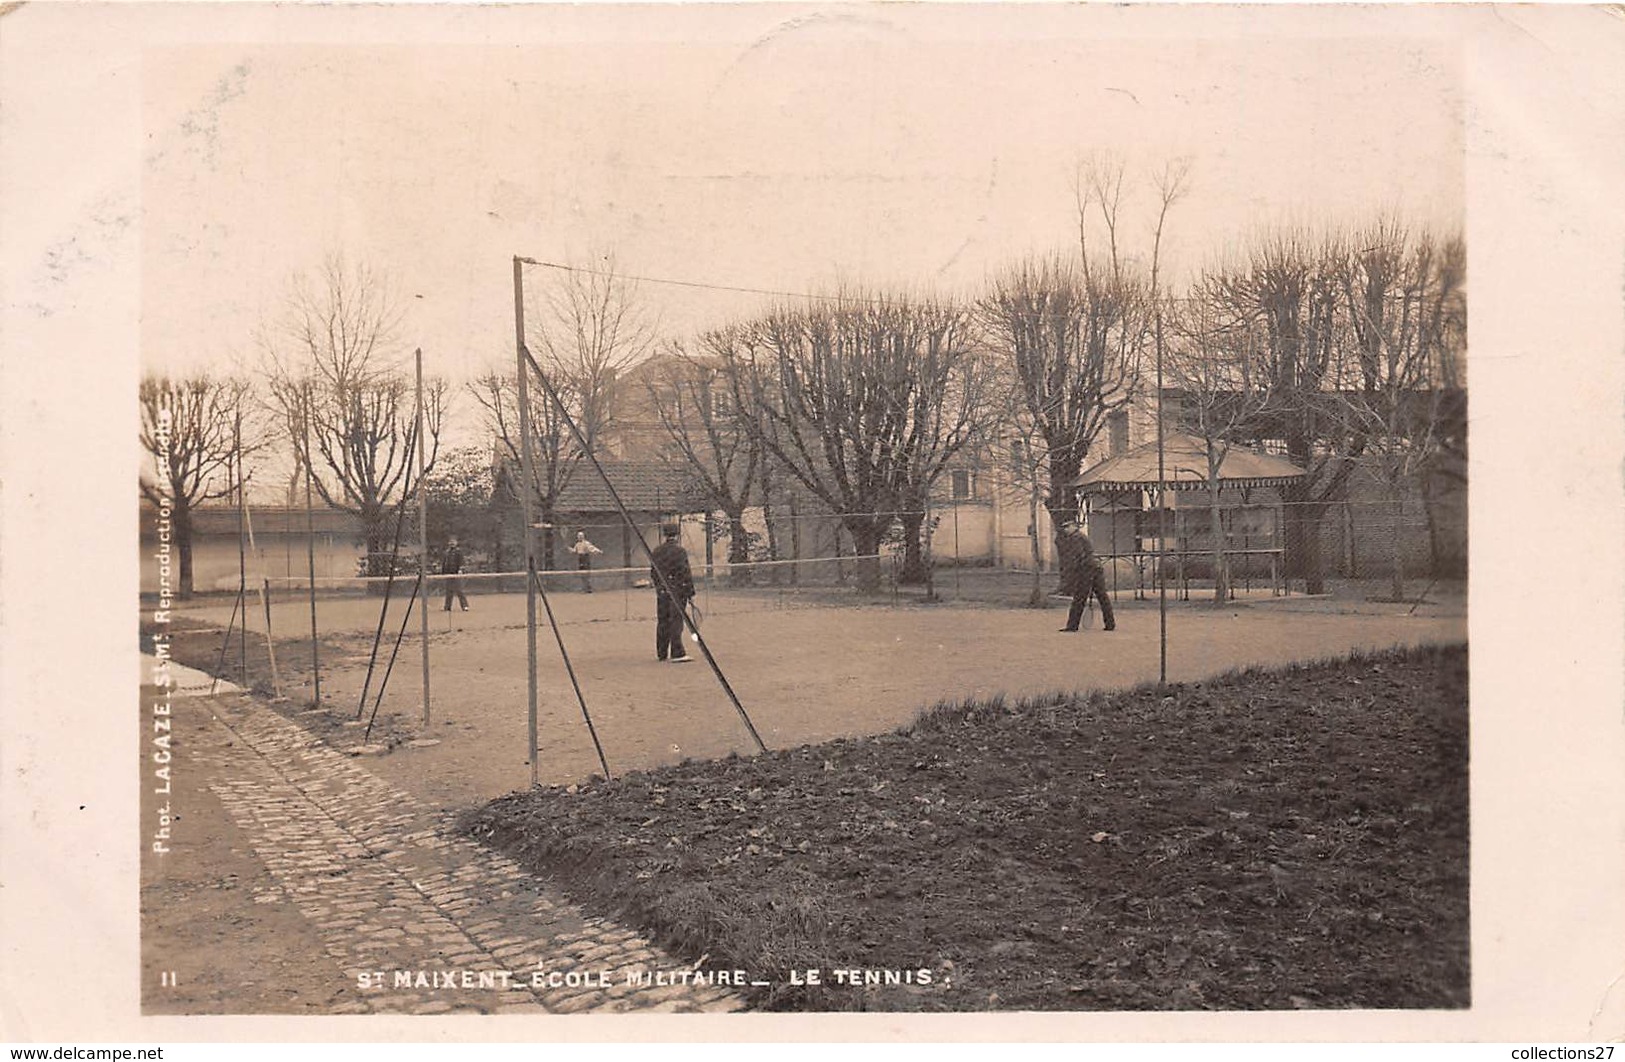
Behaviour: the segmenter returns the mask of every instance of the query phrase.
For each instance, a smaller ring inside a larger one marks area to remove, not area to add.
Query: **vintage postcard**
[[[1625,1034],[1621,686],[1621,55],[1625,20],[1607,7],[872,5],[9,5],[0,16],[5,224],[5,980],[0,1027],[7,1042],[521,1039],[1610,1042]]]

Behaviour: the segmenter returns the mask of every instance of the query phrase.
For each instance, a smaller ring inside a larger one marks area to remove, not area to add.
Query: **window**
[[[1129,427],[1128,412],[1125,408],[1111,412],[1108,421],[1108,456],[1115,456],[1125,453],[1129,447]]]
[[[956,469],[951,471],[952,497],[956,500],[972,498],[972,488],[973,484],[971,474],[968,470]]]

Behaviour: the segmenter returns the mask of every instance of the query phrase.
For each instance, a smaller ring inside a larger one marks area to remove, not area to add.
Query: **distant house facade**
[[[240,579],[239,542],[244,548],[243,560],[251,580],[263,577],[304,580],[309,576],[312,545],[317,579],[355,576],[364,554],[363,530],[358,516],[324,506],[307,513],[301,506],[250,504],[244,515],[235,506],[205,505],[192,510],[192,556],[194,593],[236,591]],[[141,555],[148,556],[157,549],[157,512],[144,496],[139,503]],[[157,565],[141,564],[141,593],[158,592]],[[253,547],[247,545],[252,531]]]

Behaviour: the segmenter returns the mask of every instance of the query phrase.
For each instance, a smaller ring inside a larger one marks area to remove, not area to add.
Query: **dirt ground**
[[[938,702],[1129,687],[1158,677],[1157,611],[1153,603],[1125,603],[1115,632],[1058,633],[1064,602],[1045,610],[960,604],[799,607],[772,592],[715,592],[706,598],[705,638],[768,748],[779,749],[891,730]],[[476,595],[470,613],[431,611],[431,722],[422,725],[417,617],[411,619],[370,739],[392,748],[369,767],[413,794],[443,806],[472,806],[527,785],[524,596]],[[652,594],[643,592],[554,595],[551,602],[612,774],[755,751],[747,731],[706,663],[658,663],[653,654]],[[1239,666],[1328,658],[1352,651],[1465,640],[1465,610],[1432,606],[1407,615],[1407,607],[1363,602],[1338,610],[1323,602],[1282,599],[1216,609],[1190,602],[1169,609],[1169,680],[1198,679]],[[280,707],[339,746],[362,743],[364,727],[355,724],[377,621],[377,602],[357,598],[323,603],[322,711],[303,710],[311,695],[309,640],[298,641],[300,601],[277,605],[278,663],[288,701]],[[539,780],[544,784],[580,782],[602,771],[550,629],[539,630]],[[219,657],[219,631],[176,632],[175,653],[182,662],[209,670]],[[230,599],[196,604],[184,614],[189,623],[226,622]],[[266,679],[263,635],[248,637],[251,671]],[[401,614],[394,612],[371,689],[376,691]],[[439,739],[430,748],[405,745],[419,736]]]
[[[784,1010],[1170,1010],[1457,1008],[1469,1005],[1467,693],[1465,648],[1393,652],[1177,687],[936,710],[909,731],[750,758],[684,765],[577,788],[536,790],[503,798],[469,817],[469,830],[560,882],[583,902],[643,927],[681,953],[736,965],[756,978],[755,1005]]]

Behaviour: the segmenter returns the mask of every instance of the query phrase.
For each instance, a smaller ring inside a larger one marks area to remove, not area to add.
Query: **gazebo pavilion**
[[[1206,442],[1194,436],[1173,433],[1163,440],[1163,475],[1159,481],[1157,445],[1149,443],[1110,458],[1086,470],[1074,483],[1091,540],[1107,569],[1108,584],[1115,596],[1123,583],[1131,581],[1137,598],[1155,585],[1158,555],[1170,566],[1170,584],[1187,600],[1191,578],[1211,578],[1213,551]],[[1284,594],[1283,569],[1284,548],[1283,487],[1303,478],[1305,471],[1284,458],[1232,445],[1219,466],[1221,518],[1226,562],[1230,566],[1232,594],[1239,588],[1252,591],[1254,579],[1265,580],[1274,595]],[[1166,542],[1159,540],[1159,486],[1166,486]],[[1265,498],[1254,494],[1261,489],[1269,491]]]

